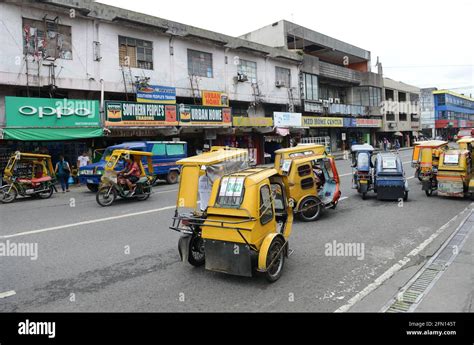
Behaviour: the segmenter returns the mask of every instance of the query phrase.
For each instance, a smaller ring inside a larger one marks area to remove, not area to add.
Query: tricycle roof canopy
[[[414,143],[416,145],[422,147],[437,147],[445,145],[449,144],[448,143],[447,141],[437,140],[429,140],[427,141],[418,141]]]
[[[355,152],[358,151],[374,151],[374,147],[368,144],[364,144],[362,145],[354,145],[351,147],[351,151]]]
[[[244,149],[233,149],[229,150],[225,149],[209,152],[179,160],[176,164],[185,165],[209,165],[216,164],[223,161],[227,160],[238,159],[244,159],[248,158],[248,150]]]
[[[142,151],[138,151],[122,149],[117,149],[119,150],[114,150],[113,153],[115,155],[127,154],[137,156],[142,156],[151,157],[154,155],[150,152]]]

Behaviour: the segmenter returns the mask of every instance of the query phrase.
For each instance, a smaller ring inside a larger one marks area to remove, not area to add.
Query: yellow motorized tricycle
[[[326,153],[326,148],[322,145],[315,145],[301,144],[291,148],[282,149],[275,151],[275,168],[284,179],[289,188],[289,196],[290,200],[294,205],[294,210],[301,220],[306,221],[313,221],[319,219],[323,209],[335,209],[341,196],[339,177],[334,158]]]
[[[181,167],[181,177],[179,185],[176,208],[172,229],[182,232],[185,235],[180,239],[179,244],[180,254],[183,260],[195,266],[200,266],[204,264],[205,258],[203,243],[201,235],[202,232],[201,225],[206,216],[206,212],[211,194],[213,183],[219,178],[228,174],[249,168],[249,157],[247,149],[237,149],[231,148],[217,147],[215,149],[205,153],[183,159],[177,162]]]
[[[268,281],[273,282],[279,279],[282,273],[285,259],[289,255],[288,240],[291,233],[293,217],[292,209],[287,201],[288,187],[276,169],[270,168],[249,168],[217,178],[213,183],[208,206],[203,217],[189,217],[184,219],[179,216],[175,217],[172,229],[189,234],[181,237],[179,245],[180,254],[183,259],[190,249],[193,233],[188,226],[199,226],[201,230],[202,246],[205,253],[205,268],[208,270],[241,276],[251,277],[255,272],[260,272],[265,275]]]
[[[411,166],[415,169],[415,176],[419,181],[423,181],[428,179],[432,172],[433,168],[436,168],[439,160],[439,155],[445,150],[449,149],[448,142],[439,140],[430,140],[426,141],[418,141],[414,143]]]
[[[433,191],[437,191],[438,195],[442,196],[457,197],[461,197],[469,196],[474,200],[474,190],[473,165],[471,151],[460,149],[455,150],[448,150],[442,153],[440,156],[439,164],[436,176],[429,188],[425,190],[427,196],[431,196]]]
[[[0,201],[3,203],[9,203],[15,200],[18,195],[23,196],[36,196],[42,199],[46,199],[51,197],[55,189],[55,175],[50,156],[42,154],[24,153],[17,151],[10,158],[5,168],[3,178],[6,183],[0,190]]]
[[[148,152],[119,149],[113,151],[111,155],[107,157],[105,168],[98,191],[96,195],[96,200],[99,205],[104,206],[110,206],[118,196],[125,199],[134,198],[138,200],[145,200],[150,197],[152,189],[153,172],[152,153]],[[144,167],[143,160],[146,160],[148,168],[148,175]],[[132,175],[129,169],[137,169],[138,173]]]

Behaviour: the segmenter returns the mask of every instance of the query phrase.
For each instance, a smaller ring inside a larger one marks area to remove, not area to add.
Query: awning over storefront
[[[69,128],[65,129],[61,128],[20,128],[22,129],[14,128],[5,128],[3,131],[3,138],[6,140],[37,141],[67,140],[90,138],[103,136],[103,132],[102,128]]]

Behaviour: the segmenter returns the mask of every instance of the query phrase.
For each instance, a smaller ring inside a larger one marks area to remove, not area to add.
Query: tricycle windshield
[[[221,181],[219,192],[216,203],[216,206],[226,208],[238,208],[241,204],[243,200],[244,196],[244,177],[223,177]]]
[[[113,170],[115,166],[119,160],[120,159],[120,155],[113,155],[108,158],[106,166],[106,170]]]
[[[388,158],[384,158],[382,162],[382,168],[385,170],[389,169],[387,170],[393,169],[391,170],[396,170],[397,166],[396,162],[396,158],[394,157],[390,157]]]
[[[368,170],[370,166],[369,159],[370,161],[370,154],[367,152],[360,152],[357,157],[357,168],[360,170]]]
[[[444,164],[451,164],[455,165],[459,164],[459,155],[457,154],[446,154],[444,157]]]

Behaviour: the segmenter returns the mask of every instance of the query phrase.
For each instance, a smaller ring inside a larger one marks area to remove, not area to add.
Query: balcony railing
[[[329,104],[328,114],[333,114],[354,115],[366,115],[368,110],[366,106],[357,105],[341,104],[331,103],[333,104]]]
[[[320,76],[328,78],[350,82],[360,84],[362,80],[362,76],[361,72],[357,71],[344,67],[320,61],[319,63],[320,71]]]

